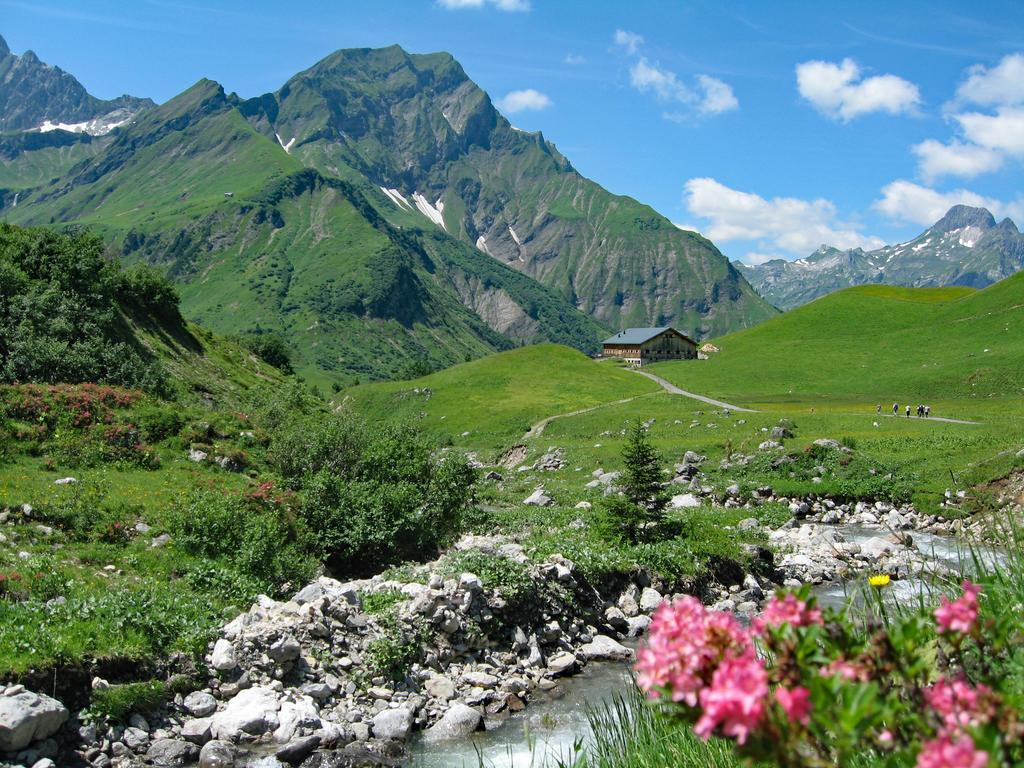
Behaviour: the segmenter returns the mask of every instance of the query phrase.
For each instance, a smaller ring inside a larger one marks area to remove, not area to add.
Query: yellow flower
[[[871,586],[877,588],[882,588],[889,585],[891,579],[888,574],[879,574],[870,576],[868,581]]]

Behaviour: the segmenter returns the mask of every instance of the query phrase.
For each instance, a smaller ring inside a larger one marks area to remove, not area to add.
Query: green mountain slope
[[[879,403],[889,408],[893,401],[917,403],[930,400],[982,402],[1013,398],[1018,402],[1024,393],[1024,273],[1019,273],[979,292],[963,287],[912,289],[884,286],[861,286],[837,292],[780,316],[756,328],[714,340],[720,351],[705,361],[657,364],[653,370],[681,387],[742,404],[748,403],[837,401]]]
[[[490,459],[516,443],[535,422],[552,415],[574,411],[619,400],[661,392],[655,383],[612,364],[595,362],[575,350],[555,345],[538,345],[496,354],[411,381],[366,384],[346,390],[346,399],[373,422],[398,422],[418,420],[423,429],[442,438],[455,438],[460,445],[483,450]]]
[[[807,258],[795,261],[773,260],[759,266],[735,265],[763,295],[782,309],[789,309],[836,290],[854,285],[873,283],[918,287],[961,285],[981,288],[1024,269],[1024,237],[1008,217],[998,224],[987,209],[959,205],[951,208],[939,222],[911,241],[866,252],[859,248],[844,251],[824,246]]]
[[[410,55],[397,46],[383,49],[341,50],[288,81],[280,91],[247,102],[245,109],[250,121],[308,165],[340,178],[365,177],[388,192],[385,214],[399,222],[415,212],[466,243],[554,289],[579,308],[609,326],[672,324],[701,337],[751,325],[775,314],[710,242],[694,233],[681,231],[651,208],[627,197],[615,196],[584,177],[542,135],[520,132],[496,111],[488,97],[449,54]]]
[[[275,330],[291,341],[297,369],[317,381],[337,380],[337,376],[393,376],[418,361],[437,368],[508,347],[516,341],[552,340],[592,348],[605,329],[570,307],[555,294],[438,233],[391,226],[367,200],[379,192],[368,185],[327,178],[302,164],[246,122],[235,98],[211,81],[202,81],[168,103],[143,113],[132,125],[121,130],[103,150],[48,186],[25,192],[19,205],[6,210],[10,220],[35,223],[72,222],[89,225],[116,245],[124,259],[160,264],[180,286],[185,313],[223,332]],[[491,325],[480,318],[494,309]]]

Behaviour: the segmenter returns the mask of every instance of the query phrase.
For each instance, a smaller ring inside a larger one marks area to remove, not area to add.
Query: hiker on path
[[[906,414],[906,416],[909,420],[911,411],[911,407],[908,403],[905,410]]]
[[[893,406],[893,414],[894,416],[898,416],[899,408],[898,403],[894,403]]]
[[[926,418],[930,416],[930,406],[925,406],[924,409],[924,414]]]
[[[880,415],[881,411],[881,404],[878,404],[876,407],[876,414]]]

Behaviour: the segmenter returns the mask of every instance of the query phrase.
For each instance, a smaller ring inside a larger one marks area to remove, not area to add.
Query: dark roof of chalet
[[[666,331],[672,330],[688,339],[689,337],[669,326],[664,327],[642,328],[629,328],[619,332],[615,335],[604,340],[602,343],[606,345],[634,345],[641,344],[661,334]]]

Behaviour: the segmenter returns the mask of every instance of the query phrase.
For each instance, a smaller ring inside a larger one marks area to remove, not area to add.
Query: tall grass
[[[645,702],[638,688],[634,685],[608,703],[591,711],[588,716],[591,734],[572,768],[713,768],[738,768],[743,764],[735,757],[729,744],[715,739],[705,742],[695,736],[690,728],[673,721]],[[569,768],[565,763],[559,762],[560,768]]]

